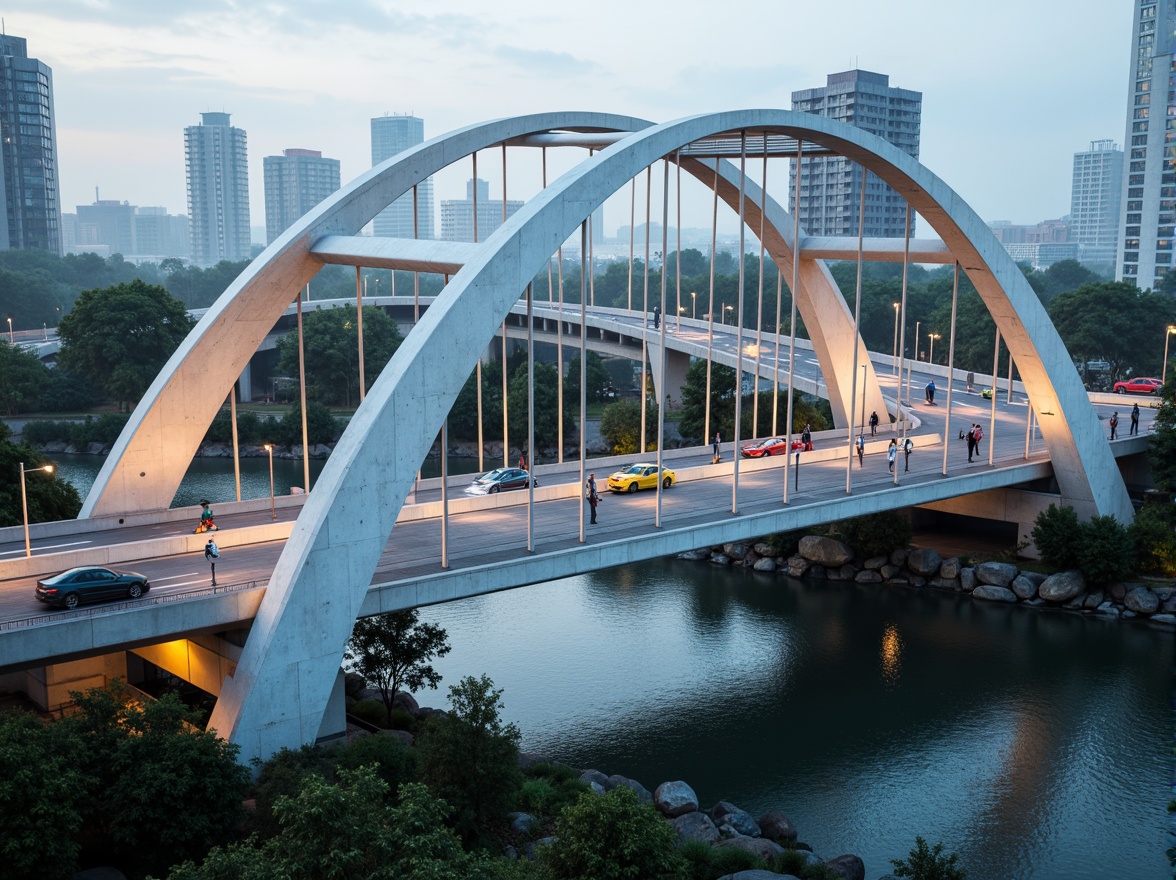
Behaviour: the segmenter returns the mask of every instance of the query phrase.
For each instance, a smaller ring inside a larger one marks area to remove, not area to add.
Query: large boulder
[[[787,563],[787,573],[793,577],[803,577],[809,568],[809,561],[800,556],[793,556],[788,558]]]
[[[789,842],[794,843],[797,839],[797,831],[794,825],[781,811],[773,810],[764,814],[756,821],[761,830],[762,835],[778,842]]]
[[[786,849],[773,841],[763,838],[755,838],[744,836],[739,836],[719,841],[713,845],[718,848],[733,848],[743,850],[765,860],[772,859],[784,853]]]
[[[852,549],[842,542],[828,537],[811,535],[802,537],[799,543],[798,554],[811,562],[827,567],[839,567],[844,565],[852,559],[853,555]]]
[[[690,841],[697,840],[709,843],[714,843],[719,840],[719,833],[713,822],[704,812],[690,812],[673,818],[670,822],[677,835],[677,845]]]
[[[762,557],[776,556],[777,554],[776,549],[771,544],[764,542],[758,542],[753,545],[753,549],[756,554]]]
[[[997,562],[984,562],[975,567],[976,577],[980,583],[1004,587],[1008,587],[1019,572],[1018,567],[1009,563]]]
[[[726,566],[731,564],[731,558],[725,554],[721,553],[713,553],[710,558],[710,562],[713,564]]]
[[[987,584],[982,584],[973,590],[972,595],[975,599],[1000,602],[1012,603],[1017,601],[1017,596],[1009,589],[1005,587]]]
[[[960,580],[961,590],[965,592],[971,592],[976,588],[977,580],[974,567],[961,568],[959,576]]]
[[[844,880],[865,880],[865,868],[863,860],[855,854],[844,854],[825,861],[825,866],[839,875]]]
[[[615,788],[621,786],[629,788],[636,793],[640,802],[651,804],[653,801],[653,796],[647,789],[638,782],[618,774],[608,777],[609,789]]]
[[[878,571],[866,569],[857,573],[854,579],[857,583],[882,583],[883,577]]]
[[[774,558],[768,557],[762,557],[756,561],[752,567],[755,571],[766,572],[774,572],[778,568]]]
[[[959,557],[952,557],[942,561],[939,571],[939,577],[946,580],[953,580],[959,577],[961,569],[961,563]]]
[[[1038,589],[1039,597],[1049,602],[1060,603],[1068,602],[1084,593],[1086,585],[1084,576],[1081,571],[1073,570],[1056,573],[1049,576],[1041,583]]]
[[[699,806],[697,795],[689,785],[683,781],[671,781],[660,784],[656,789],[653,796],[654,806],[665,816],[673,818],[697,811]]]
[[[907,561],[910,551],[905,548],[900,548],[892,551],[890,555],[890,563],[901,568],[906,566]]]
[[[748,546],[743,543],[736,542],[723,544],[723,553],[732,559],[737,560],[742,560],[748,553]]]
[[[741,835],[758,838],[762,836],[762,831],[751,815],[731,803],[725,801],[721,801],[709,810],[709,816],[716,826],[728,825]]]
[[[393,708],[400,708],[415,716],[420,712],[420,707],[417,701],[411,694],[401,691],[397,691],[393,697]]]
[[[1139,586],[1127,593],[1124,599],[1124,604],[1129,610],[1140,614],[1151,615],[1157,612],[1160,606],[1159,597],[1146,586]]]
[[[1023,574],[1020,574],[1011,582],[1009,586],[1019,599],[1027,600],[1036,598],[1038,594],[1038,590],[1039,584],[1034,580],[1027,577]]]
[[[593,769],[586,769],[581,774],[579,778],[582,782],[599,785],[605,791],[609,790],[613,787],[609,780],[609,777],[597,770]]]
[[[888,557],[883,555],[867,558],[863,564],[864,569],[877,571],[883,569],[881,568],[889,562]]]
[[[924,577],[929,577],[938,574],[942,561],[938,552],[932,548],[916,548],[909,553],[906,564],[910,570]]]
[[[524,835],[530,833],[531,829],[535,822],[535,817],[529,813],[523,812],[510,812],[507,815],[512,831]]]

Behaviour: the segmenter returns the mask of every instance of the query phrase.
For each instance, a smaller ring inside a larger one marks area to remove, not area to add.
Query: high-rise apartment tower
[[[185,128],[185,154],[187,173],[187,189],[192,261],[201,266],[211,266],[223,260],[234,261],[251,258],[251,249],[246,131],[230,125],[230,114],[221,112],[202,113],[202,124]]]
[[[340,161],[323,157],[320,151],[300,149],[286,149],[281,156],[268,156],[263,159],[267,244],[271,243],[286,229],[315,206],[340,188]]]
[[[1068,226],[1069,240],[1078,245],[1079,260],[1086,264],[1112,266],[1116,258],[1122,191],[1124,154],[1110,139],[1091,142],[1090,150],[1074,154],[1070,218]]]
[[[411,115],[386,115],[371,119],[371,143],[372,165],[377,165],[398,153],[424,142],[424,120]],[[414,238],[413,207],[413,194],[410,190],[391,204],[373,220],[373,231],[376,236]],[[429,177],[416,187],[417,220],[416,237],[423,240],[435,238],[433,178]]]
[[[58,169],[51,69],[39,60],[28,57],[26,39],[0,34],[0,177],[3,187],[4,212],[0,216],[0,248],[40,249],[61,255],[62,240]]]
[[[1127,156],[1125,164],[1116,278],[1133,282],[1145,290],[1156,286],[1173,264],[1173,245],[1176,216],[1176,108],[1176,7],[1171,0],[1135,0],[1128,85],[1125,145]]]
[[[448,241],[475,242],[474,223],[475,207],[474,203],[475,181],[471,180],[466,182],[466,198],[462,200],[442,200],[441,206],[442,224],[442,239]],[[477,241],[481,242],[489,238],[498,227],[522,208],[524,202],[517,200],[509,200],[504,204],[501,198],[491,199],[488,181],[479,178],[476,182],[477,190]]]
[[[883,138],[916,159],[919,155],[922,93],[890,87],[888,75],[859,70],[828,74],[826,87],[792,92],[792,109],[846,122]],[[821,157],[804,160],[800,196],[800,224],[809,235],[848,236],[857,234],[863,175],[863,169],[851,160],[840,157]],[[866,188],[864,235],[874,237],[903,237],[906,207],[903,199],[875,175],[870,174]],[[790,209],[795,210],[795,168],[790,173],[789,197]]]

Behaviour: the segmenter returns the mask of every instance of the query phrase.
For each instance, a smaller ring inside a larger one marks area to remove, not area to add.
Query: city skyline
[[[747,27],[740,53],[716,52],[708,29],[694,26],[713,7],[686,1],[671,18],[605,0],[588,19],[563,10],[506,0],[490,22],[451,2],[436,2],[426,13],[362,2],[320,20],[321,4],[291,0],[263,13],[224,3],[193,11],[128,0],[100,8],[80,0],[52,4],[16,0],[7,11],[7,28],[25,37],[54,72],[63,205],[87,202],[96,184],[115,198],[181,210],[184,203],[182,128],[203,111],[225,111],[250,134],[251,214],[264,216],[261,159],[295,143],[312,143],[341,162],[344,183],[370,168],[368,120],[389,111],[426,118],[430,137],[485,118],[580,106],[661,121],[725,107],[789,107],[791,94],[850,67],[877,70],[924,96],[921,160],[989,220],[1035,221],[1067,212],[1072,155],[1094,139],[1120,139],[1125,109],[1122,82],[1128,67],[1132,2],[1015,4],[998,0],[977,10],[911,0],[898,11],[852,0],[839,16],[836,41],[802,36],[829,33],[825,13],[805,5],[753,2],[741,8],[741,22],[771,21],[780,27]],[[436,198],[461,198],[469,168],[437,175]],[[627,222],[627,211],[610,205],[607,232]],[[572,165],[553,156],[549,177]],[[683,217],[685,225],[705,225],[702,218]],[[494,182],[492,167],[478,172]]]

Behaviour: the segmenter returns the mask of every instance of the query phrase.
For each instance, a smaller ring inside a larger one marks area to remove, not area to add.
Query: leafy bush
[[[1108,516],[1097,516],[1082,524],[1081,535],[1082,540],[1078,563],[1089,584],[1097,586],[1104,585],[1128,576],[1135,566],[1134,542],[1127,528],[1114,517]]]
[[[257,413],[251,410],[238,411],[237,420],[237,430],[239,444],[255,445],[269,441],[278,429],[279,422],[271,418],[262,419]],[[231,410],[223,409],[217,413],[204,437],[203,443],[213,443],[228,444],[232,442]],[[300,438],[300,425],[297,431]]]
[[[373,767],[378,775],[389,787],[390,792],[396,793],[392,798],[393,803],[397,800],[400,787],[406,783],[417,781],[419,775],[416,752],[395,737],[384,735],[358,736],[347,744],[334,746],[328,750],[328,756],[332,762],[337,775],[346,770],[355,770],[361,767]]]
[[[914,880],[966,880],[966,872],[957,867],[958,854],[953,853],[949,856],[942,856],[943,844],[939,843],[929,848],[926,842],[921,836],[916,836],[916,847],[910,851],[909,859],[895,859],[891,861],[895,869],[893,873],[897,877],[908,877]]]
[[[310,401],[307,410],[307,431],[309,444],[325,444],[333,442],[342,431],[342,424],[330,414],[329,409],[321,404]],[[301,416],[301,407],[296,402],[279,421],[272,426],[272,432],[275,436],[270,439],[283,445],[292,446],[302,444]]]
[[[42,446],[48,443],[57,441],[68,442],[69,438],[69,429],[73,422],[43,420],[33,420],[25,423],[21,433],[26,443],[35,446]]]
[[[398,730],[407,731],[411,733],[415,732],[417,728],[417,719],[407,710],[399,706],[391,709],[391,729]]]
[[[1065,506],[1060,507],[1051,503],[1047,509],[1038,514],[1032,533],[1032,537],[1043,562],[1048,566],[1060,570],[1075,568],[1080,555],[1082,538],[1080,526],[1076,512],[1071,507]]]
[[[1168,576],[1176,573],[1176,506],[1169,504],[1145,504],[1136,515],[1129,529],[1134,544],[1137,562],[1141,571]]]
[[[545,814],[550,812],[551,805],[555,799],[556,790],[549,780],[541,778],[529,778],[524,781],[519,791],[518,802],[520,810],[534,814]]]
[[[787,874],[806,880],[842,880],[841,875],[822,864],[811,863],[796,849],[787,849],[785,852],[771,861],[772,869],[778,873]]]
[[[641,804],[632,789],[619,786],[601,796],[585,793],[571,806],[565,809],[557,823],[557,840],[544,851],[543,860],[554,880],[627,880],[631,878],[679,878],[685,865],[674,847],[676,835],[673,828],[651,806]]]
[[[386,708],[382,701],[373,699],[359,700],[350,707],[350,714],[370,724],[383,728],[387,727],[388,718]]]
[[[907,547],[911,541],[912,532],[909,520],[901,511],[885,511],[841,521],[836,527],[843,540],[864,558],[887,555],[893,550]]]

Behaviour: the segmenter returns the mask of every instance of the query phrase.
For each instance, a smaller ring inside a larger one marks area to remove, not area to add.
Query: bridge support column
[[[648,349],[655,391],[659,404],[664,404],[668,397],[671,402],[671,407],[680,407],[682,402],[682,392],[686,382],[686,376],[690,361],[690,356],[683,352],[669,349],[666,364],[666,388],[660,388],[661,368],[661,349],[655,345]]]
[[[242,403],[248,403],[252,401],[252,393],[251,362],[247,362],[239,378],[238,393],[238,401]]]

